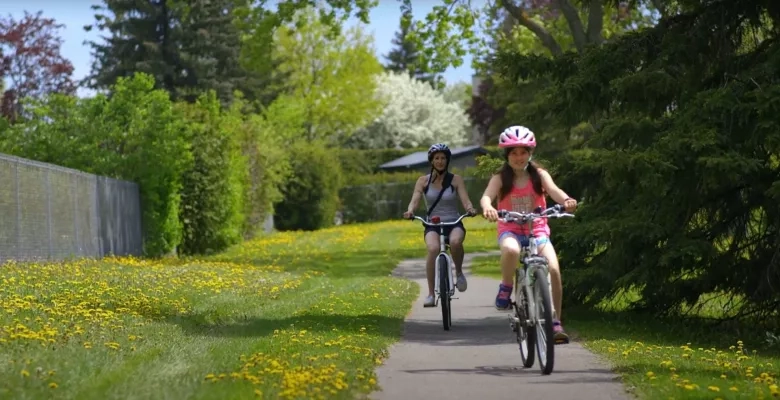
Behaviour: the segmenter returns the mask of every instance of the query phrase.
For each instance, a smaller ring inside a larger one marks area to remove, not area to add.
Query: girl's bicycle
[[[448,226],[453,226],[459,223],[466,216],[472,217],[477,214],[471,214],[467,213],[460,216],[456,221],[443,223],[438,216],[432,216],[430,223],[420,216],[412,215],[409,220],[417,219],[424,225],[438,228],[439,232],[440,250],[435,262],[435,292],[437,295],[437,304],[439,299],[441,300],[442,317],[444,330],[449,330],[452,324],[451,315],[451,300],[455,290],[455,286],[453,276],[454,271],[452,258],[449,253],[449,238],[444,235],[444,228]]]
[[[534,219],[543,218],[573,217],[575,215],[563,212],[563,206],[557,204],[543,211],[540,206],[532,213],[521,213],[504,210],[497,211],[500,218],[507,222],[514,222],[520,224],[527,224],[530,235],[520,243],[522,257],[515,273],[515,295],[512,304],[514,308],[514,315],[510,315],[510,326],[516,334],[524,367],[529,368],[534,365],[534,353],[532,349],[535,345],[539,360],[539,364],[543,375],[550,374],[553,370],[554,362],[553,319],[553,310],[551,298],[551,288],[549,277],[548,259],[539,255],[532,227]]]

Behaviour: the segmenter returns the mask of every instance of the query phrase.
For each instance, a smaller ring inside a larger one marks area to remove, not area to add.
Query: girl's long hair
[[[502,184],[499,195],[499,201],[509,194],[513,187],[515,176],[514,172],[511,166],[510,166],[506,160],[499,172]],[[535,192],[539,195],[543,195],[543,190],[540,173],[539,172],[540,165],[531,160],[528,164],[527,170]]]

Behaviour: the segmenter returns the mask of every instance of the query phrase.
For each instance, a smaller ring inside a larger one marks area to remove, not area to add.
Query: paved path
[[[551,375],[542,376],[537,363],[530,370],[522,367],[519,351],[506,312],[497,311],[493,305],[498,282],[492,279],[473,276],[468,269],[470,258],[488,253],[466,255],[464,270],[469,282],[466,293],[456,292],[454,301],[451,331],[443,331],[440,308],[423,308],[423,302],[427,289],[423,260],[419,259],[403,261],[392,274],[416,281],[420,284],[421,292],[405,322],[402,340],[390,348],[390,357],[377,369],[378,380],[382,390],[371,394],[371,399],[386,400],[447,399],[451,400],[536,399],[567,400],[625,399],[629,398],[616,376],[591,353],[575,342],[556,346],[555,369]]]

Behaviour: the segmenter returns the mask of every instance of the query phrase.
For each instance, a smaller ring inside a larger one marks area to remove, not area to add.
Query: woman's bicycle
[[[527,224],[530,235],[520,243],[522,258],[515,272],[514,315],[510,315],[510,326],[516,334],[524,367],[529,368],[534,365],[534,353],[532,349],[535,345],[542,374],[547,375],[553,371],[555,342],[549,339],[553,339],[553,310],[551,298],[551,287],[549,277],[548,259],[539,255],[532,227],[534,219],[543,218],[573,217],[575,215],[563,212],[563,206],[557,204],[543,211],[540,206],[532,213],[521,213],[503,210],[498,211],[499,218],[507,222],[514,222],[520,224]]]
[[[439,232],[440,250],[435,262],[435,292],[437,295],[436,304],[441,298],[441,304],[443,324],[444,330],[449,330],[452,324],[451,315],[451,300],[455,290],[455,285],[453,277],[453,260],[449,253],[449,237],[444,234],[444,228],[458,224],[465,217],[472,217],[477,214],[471,214],[467,213],[459,216],[457,221],[442,223],[439,216],[432,216],[430,223],[420,216],[413,215],[408,219],[412,220],[417,219],[424,225],[438,228]]]

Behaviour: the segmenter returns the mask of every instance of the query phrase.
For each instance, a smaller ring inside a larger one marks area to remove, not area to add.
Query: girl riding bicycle
[[[545,195],[549,195],[556,203],[563,204],[568,212],[575,210],[578,202],[569,196],[555,184],[550,174],[535,163],[531,161],[536,142],[534,133],[524,126],[511,126],[503,131],[499,137],[499,148],[503,148],[506,161],[499,172],[491,178],[480,201],[484,217],[492,222],[498,219],[497,209],[492,206],[492,202],[498,197],[498,208],[516,212],[532,212],[538,207],[546,208]],[[520,252],[520,242],[528,240],[528,225],[498,221],[498,241],[501,253],[502,280],[495,301],[495,307],[502,310],[510,308],[510,298],[513,288],[514,272],[519,262]],[[560,320],[562,305],[562,289],[561,276],[557,256],[553,246],[549,239],[550,231],[546,218],[534,220],[533,228],[539,253],[547,259],[551,278],[552,294],[556,318],[554,322],[555,341],[567,339]]]
[[[436,215],[440,217],[441,222],[453,222],[460,217],[456,200],[460,199],[463,206],[471,215],[475,215],[476,211],[473,207],[466,190],[464,181],[462,177],[448,172],[448,168],[451,158],[451,151],[446,144],[439,143],[431,146],[428,151],[428,159],[431,164],[431,173],[418,178],[407,211],[403,214],[404,218],[409,218],[414,212],[418,205],[420,198],[424,196],[428,211],[428,216]],[[459,291],[464,292],[467,288],[467,282],[462,270],[462,266],[464,255],[463,242],[466,231],[463,223],[444,228],[444,232],[449,239],[450,250],[455,267],[457,277],[456,286]],[[424,238],[427,248],[426,264],[429,293],[424,303],[424,307],[435,307],[434,283],[435,261],[440,249],[438,229],[431,227],[426,227],[424,231]]]

